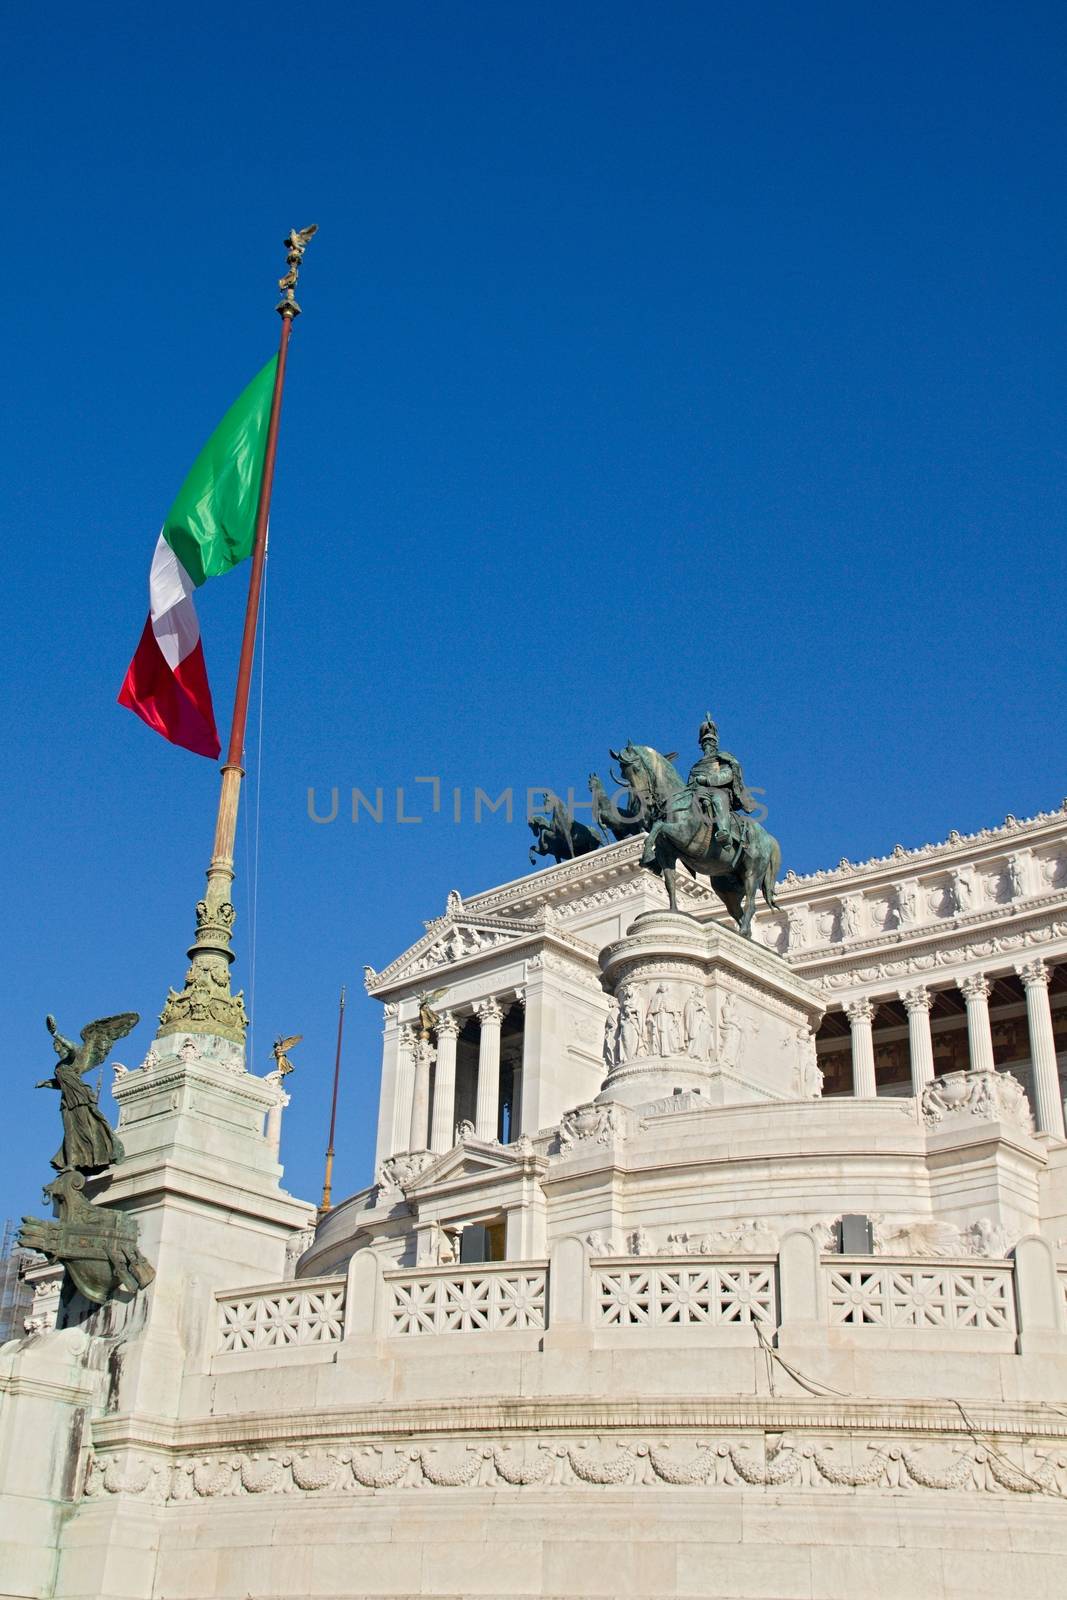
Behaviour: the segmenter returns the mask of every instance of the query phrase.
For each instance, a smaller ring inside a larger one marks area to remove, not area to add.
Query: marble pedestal
[[[781,958],[720,924],[702,924],[682,913],[655,911],[639,915],[622,938],[603,949],[600,958],[603,985],[618,1005],[618,1025],[613,1044],[612,1063],[597,1099],[635,1107],[679,1093],[698,1093],[711,1104],[741,1104],[763,1100],[814,1099],[821,1091],[821,1077],[815,1060],[814,1033],[824,1009],[815,986],[796,976]]]

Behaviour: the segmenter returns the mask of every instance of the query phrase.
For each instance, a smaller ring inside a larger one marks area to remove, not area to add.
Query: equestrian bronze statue
[[[774,888],[782,860],[779,842],[747,813],[755,809],[737,758],[719,748],[716,724],[708,713],[699,732],[702,754],[684,781],[673,764],[674,757],[631,742],[611,755],[619,764],[622,782],[632,793],[631,813],[639,811],[647,818],[649,831],[639,863],[664,879],[671,909],[677,912],[676,869],[680,860],[693,876],[706,876],[745,938],[749,937],[759,889],[769,907],[778,909]]]

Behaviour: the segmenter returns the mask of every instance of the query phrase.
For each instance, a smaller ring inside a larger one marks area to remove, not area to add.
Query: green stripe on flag
[[[231,406],[195,460],[164,523],[163,535],[196,586],[229,570],[251,555],[277,358],[273,356]]]

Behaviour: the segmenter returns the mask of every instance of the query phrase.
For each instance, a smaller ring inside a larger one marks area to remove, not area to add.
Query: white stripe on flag
[[[192,598],[195,586],[176,554],[161,534],[154,552],[150,574],[150,609],[154,634],[161,652],[172,671],[193,651],[200,637],[199,624]]]

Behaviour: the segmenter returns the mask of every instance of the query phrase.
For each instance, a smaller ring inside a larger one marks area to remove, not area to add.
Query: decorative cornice
[[[935,980],[941,969],[956,969],[966,962],[985,962],[1037,947],[1043,949],[1059,941],[1067,944],[1067,905],[1061,897],[1053,904],[1045,904],[1015,916],[1000,918],[982,912],[936,928],[924,928],[918,937],[906,938],[894,933],[847,947],[837,945],[813,952],[805,951],[802,959],[795,958],[789,963],[804,976],[828,990],[888,984],[895,989],[899,979],[914,976]],[[1007,960],[993,965],[1011,965]]]
[[[793,1396],[674,1396],[655,1399],[599,1396],[467,1398],[320,1408],[303,1414],[288,1410],[206,1415],[182,1421],[140,1415],[100,1416],[92,1421],[92,1442],[97,1449],[135,1448],[192,1450],[266,1449],[306,1442],[324,1444],[354,1439],[458,1436],[467,1432],[520,1433],[544,1430],[569,1434],[603,1425],[640,1432],[668,1429],[752,1429],[775,1433],[799,1430],[861,1430],[891,1434],[959,1438],[978,1432],[1027,1437],[1041,1435],[1067,1442],[1067,1413],[1038,1402],[975,1399],[967,1405],[966,1421],[955,1402],[929,1399]]]
[[[545,901],[562,900],[569,911],[568,890],[577,887],[591,891],[605,887],[624,877],[632,881],[631,872],[637,865],[644,846],[644,836],[636,836],[551,868],[544,869],[473,896],[465,904],[465,909],[496,913],[498,907],[542,906]],[[678,883],[679,897],[702,906],[720,905],[718,898],[704,882],[680,877]]]
[[[1040,812],[1029,818],[1021,819],[1009,814],[1001,824],[965,835],[953,829],[945,840],[910,848],[897,844],[889,854],[854,863],[844,859],[834,868],[816,870],[807,874],[787,873],[778,888],[786,894],[816,885],[821,889],[845,883],[861,875],[880,873],[888,869],[898,870],[902,862],[926,863],[943,859],[949,864],[975,847],[996,843],[1021,844],[1028,830],[1036,831],[1054,823],[1067,824],[1067,798],[1056,811]]]

